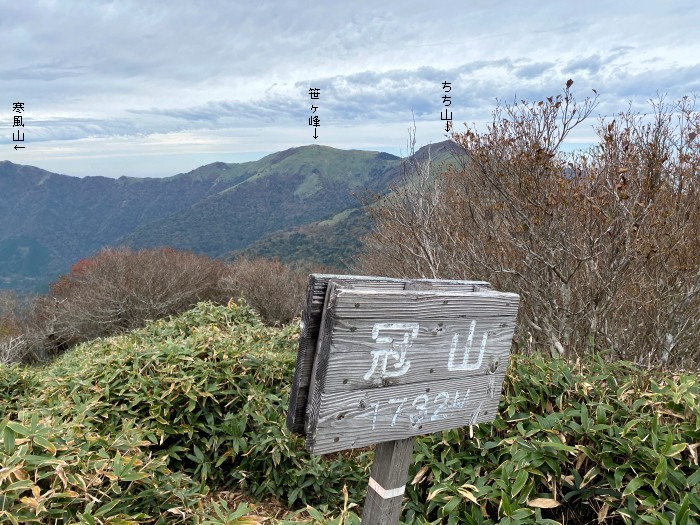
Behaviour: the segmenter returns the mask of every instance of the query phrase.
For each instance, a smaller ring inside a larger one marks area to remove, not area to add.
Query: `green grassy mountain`
[[[162,179],[88,177],[82,178],[64,176],[29,166],[18,165],[5,161],[0,163],[0,287],[26,290],[40,288],[81,258],[90,255],[104,246],[120,242],[121,238],[142,224],[180,213],[205,198],[237,183],[235,176],[222,181],[213,172],[227,170],[227,164],[218,163],[200,168],[185,175]]]
[[[361,203],[365,204],[373,202],[371,192],[360,193],[352,206],[321,220],[282,230],[263,236],[243,249],[232,252],[227,258],[233,258],[237,256],[277,258],[286,263],[308,260],[325,265],[336,267],[345,271],[350,270],[358,254],[362,248],[361,238],[370,231],[371,221],[361,207]],[[455,165],[457,146],[447,140],[416,151],[416,158],[420,161],[426,160],[430,152],[434,173],[438,173],[450,165]],[[399,163],[388,186],[388,192],[402,180],[403,167]],[[373,192],[381,194],[388,193],[386,190]]]
[[[105,246],[127,245],[136,248],[165,246],[223,258],[242,253],[280,258],[285,261],[304,260],[343,266],[358,252],[361,237],[370,226],[360,210],[360,198],[371,193],[384,194],[401,178],[401,158],[373,151],[341,150],[316,144],[274,153],[256,161],[241,163],[218,162],[167,178],[141,178],[71,177],[5,161],[0,162],[0,287],[25,291],[40,290],[80,259],[89,256]],[[443,142],[431,146],[432,159],[440,161],[450,158],[451,143]],[[426,147],[415,154],[423,158],[427,153]]]
[[[368,217],[360,207],[352,207],[338,213],[328,219],[297,227],[276,232],[261,238],[244,249],[229,254],[228,260],[237,256],[277,258],[286,264],[305,260],[345,270],[349,270],[362,247],[361,239],[370,229],[371,223]]]
[[[267,156],[258,161],[235,166],[235,177],[243,180],[198,202],[180,213],[145,223],[135,229],[122,240],[133,247],[141,247],[165,244],[174,248],[190,250],[216,257],[244,248],[264,236],[325,219],[345,209],[359,205],[354,195],[368,191],[385,192],[396,175],[400,159],[390,154],[365,151],[345,151],[323,146],[312,145],[288,150]]]
[[[213,193],[220,191],[238,182],[234,177],[229,178],[217,177],[216,172],[225,172],[227,165],[221,162],[201,167],[189,173],[164,179],[123,177],[116,179],[101,177],[77,178],[56,174],[28,166],[18,165],[5,161],[0,163],[0,216],[2,220],[3,237],[7,230],[37,229],[43,226],[49,218],[59,220],[54,226],[80,227],[76,234],[85,242],[99,243],[104,237],[118,237],[126,230],[131,230],[139,224],[185,208]],[[96,216],[102,217],[98,224],[93,224]],[[48,214],[42,217],[36,211]],[[30,224],[26,222],[27,216],[31,219]]]

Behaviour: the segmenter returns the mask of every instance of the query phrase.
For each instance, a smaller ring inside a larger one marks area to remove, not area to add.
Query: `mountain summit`
[[[134,248],[164,246],[219,257],[248,248],[262,239],[329,220],[337,222],[339,215],[358,217],[350,212],[359,206],[357,197],[368,192],[385,193],[400,174],[401,159],[393,155],[372,151],[342,150],[320,145],[310,145],[273,153],[256,161],[241,163],[212,163],[188,172],[165,178],[140,178],[72,177],[6,161],[0,162],[0,288],[39,290],[81,258],[89,256],[104,246],[128,245]],[[432,145],[433,151],[445,149],[446,142]],[[309,253],[299,255],[311,260],[320,260]]]

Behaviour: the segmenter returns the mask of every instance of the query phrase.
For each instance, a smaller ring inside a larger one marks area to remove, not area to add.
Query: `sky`
[[[560,93],[568,79],[573,79],[572,93],[579,101],[599,92],[595,116],[609,117],[628,108],[644,113],[651,111],[650,101],[663,94],[668,102],[700,91],[700,1],[506,1],[320,0],[314,1],[146,0],[32,1],[0,0],[0,159],[70,175],[162,177],[182,173],[212,162],[245,162],[293,147],[318,144],[344,149],[366,149],[406,155],[408,130],[415,119],[417,146],[446,140],[442,112],[450,110],[455,132],[465,131],[465,123],[483,130],[498,101],[535,100]],[[593,117],[571,134],[567,147],[573,149],[594,142]],[[319,117],[319,127],[308,126],[311,115]],[[318,100],[311,100],[310,88],[320,89]],[[24,103],[23,113],[12,110],[15,102]],[[450,82],[450,93],[444,91],[443,82]],[[443,94],[451,97],[446,110]],[[23,127],[14,124],[21,114]]]

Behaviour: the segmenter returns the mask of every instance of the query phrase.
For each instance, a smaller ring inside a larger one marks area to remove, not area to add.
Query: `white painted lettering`
[[[392,417],[391,427],[395,426],[398,417],[404,404],[407,400],[407,398],[405,398],[397,399],[393,398],[389,400],[390,405],[391,404],[398,404],[398,406],[395,413],[393,419]]]
[[[414,399],[412,403],[413,407],[417,409],[418,413],[410,415],[410,421],[413,426],[417,426],[424,420],[427,415],[428,411],[428,407],[429,397],[427,394],[421,394]]]
[[[448,362],[448,369],[451,371],[465,371],[478,370],[481,366],[488,338],[488,332],[483,333],[480,350],[476,363],[469,363],[470,351],[471,353],[476,324],[476,320],[472,320],[468,337],[465,345],[463,358],[461,363],[455,365],[455,355],[457,350],[457,346],[459,342],[459,335],[455,334],[452,339]]]
[[[375,323],[372,332],[372,337],[378,345],[388,345],[379,349],[371,351],[372,359],[371,367],[363,377],[365,380],[369,380],[376,372],[381,378],[388,377],[396,377],[401,376],[407,373],[410,367],[410,361],[406,357],[408,349],[411,345],[413,339],[417,338],[419,327],[419,323]],[[403,331],[403,337],[397,342],[393,337],[386,335],[379,336],[381,331]],[[390,368],[388,370],[390,357],[393,361]]]
[[[371,403],[369,407],[374,407],[371,409],[353,417],[358,418],[365,418],[371,416],[372,418],[371,426],[371,430],[375,430],[376,423],[379,409],[379,403]]]
[[[436,405],[439,403],[438,407],[435,409],[430,419],[433,421],[439,420],[447,418],[447,414],[440,412],[448,406],[450,396],[448,392],[444,391],[437,394],[434,401]],[[440,402],[439,400],[443,400]]]
[[[409,405],[409,398],[391,398],[387,401],[370,403],[365,411],[353,417],[370,420],[370,430],[375,431],[379,413],[381,412],[385,419],[392,427],[407,421],[412,427],[417,428],[426,423],[449,419],[457,410],[466,410],[469,414],[466,420],[469,425],[475,425],[478,419],[485,400],[470,402],[470,388],[464,395],[460,395],[459,391],[455,391],[453,396],[449,391],[441,391],[432,396],[424,393],[417,395]],[[469,409],[470,404],[474,409],[473,411]]]

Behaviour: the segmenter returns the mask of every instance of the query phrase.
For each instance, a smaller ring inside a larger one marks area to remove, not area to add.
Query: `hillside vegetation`
[[[49,292],[41,296],[25,298],[0,290],[0,364],[34,364],[50,360],[81,342],[113,335],[144,326],[147,322],[182,313],[203,300],[225,305],[232,298],[244,297],[267,324],[284,325],[300,314],[309,268],[284,265],[277,260],[240,258],[228,263],[187,252],[181,252],[168,248],[133,250],[122,249],[103,249],[93,257],[81,260],[71,267],[71,271],[51,284]]]
[[[233,257],[244,256],[250,258],[277,258],[281,261],[288,264],[311,259],[318,263],[346,270],[353,266],[358,255],[362,250],[362,238],[369,233],[371,221],[361,208],[349,208],[326,220],[295,228],[284,230],[264,237],[239,252],[234,252]]]
[[[496,289],[519,293],[521,300],[515,340],[521,349],[536,348],[572,359],[604,354],[608,360],[628,360],[645,367],[695,370],[700,359],[700,170],[700,116],[694,97],[684,97],[677,102],[653,101],[648,116],[627,110],[593,124],[598,140],[588,149],[566,152],[564,145],[570,133],[594,113],[597,94],[576,102],[570,79],[561,93],[538,100],[497,104],[491,124],[484,127],[468,126],[464,132],[451,135],[457,146],[459,166],[445,171],[415,157],[402,185],[367,209],[374,223],[356,272],[371,275],[457,279],[478,278],[492,283]]]
[[[314,458],[304,451],[303,441],[287,432],[284,422],[296,352],[297,326],[267,328],[247,305],[231,303],[224,307],[202,302],[188,312],[123,335],[84,343],[43,368],[0,367],[0,523],[168,524],[173,523],[231,524],[261,522],[263,509],[285,507],[290,514],[266,522],[358,523],[372,456],[371,449]],[[495,422],[419,438],[415,449],[402,518],[407,523],[527,524],[542,523],[649,523],[685,525],[700,522],[700,428],[699,379],[697,374],[661,375],[643,372],[624,362],[607,364],[596,358],[574,364],[537,356],[513,356]],[[245,493],[248,505],[226,505],[221,498],[230,492]],[[269,507],[253,508],[257,501],[265,501]]]
[[[127,245],[133,248],[169,247],[217,257],[243,249],[260,238],[281,231],[325,220],[346,209],[360,206],[357,197],[367,192],[385,193],[399,172],[400,159],[390,154],[356,150],[348,151],[314,145],[295,148],[269,155],[257,161],[241,163],[216,162],[185,173],[165,178],[141,178],[71,177],[5,161],[0,162],[0,287],[18,290],[44,290],[48,283],[80,259],[90,256],[105,246]],[[313,252],[307,252],[304,259],[315,260]],[[286,257],[284,252],[271,255]]]

